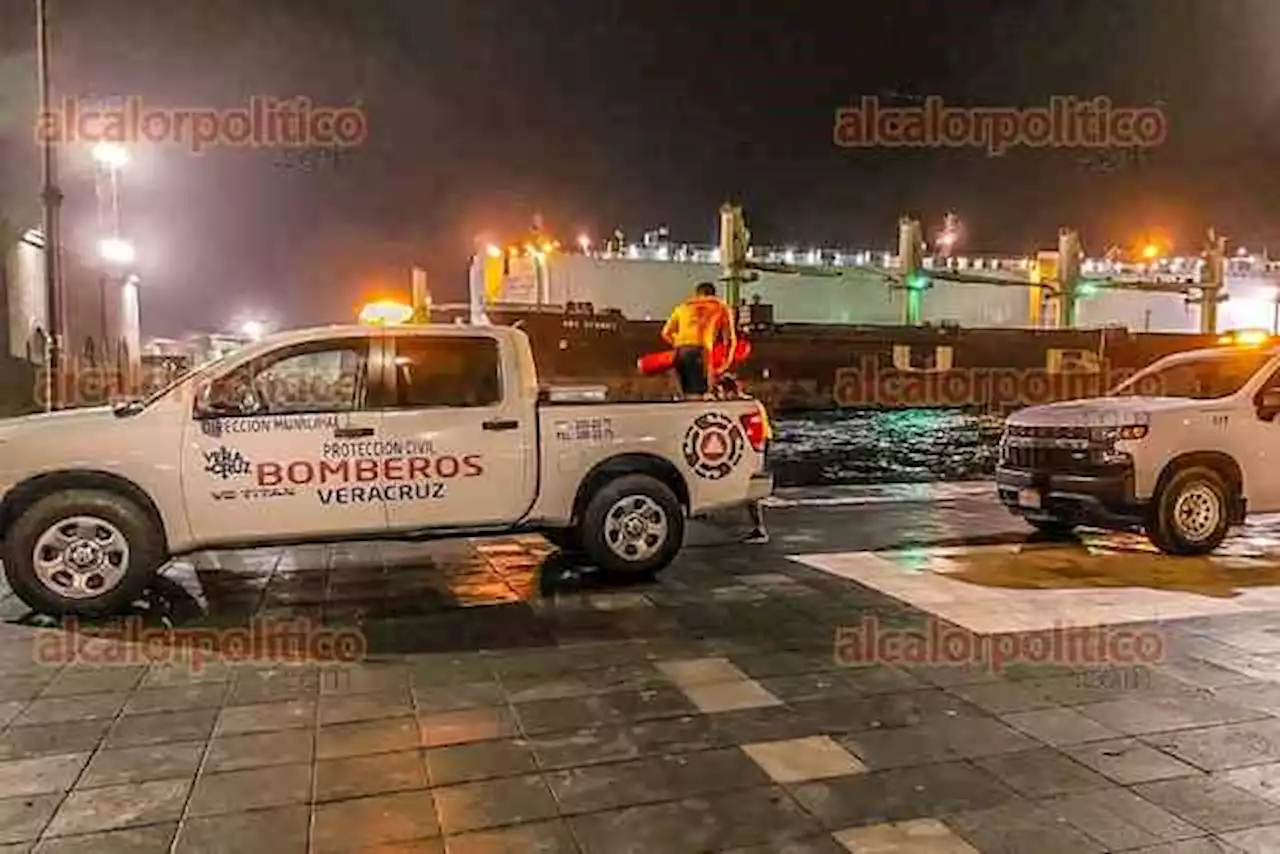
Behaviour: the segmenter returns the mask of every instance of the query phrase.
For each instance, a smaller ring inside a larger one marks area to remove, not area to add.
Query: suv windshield
[[[1113,396],[1135,396],[1174,397],[1204,400],[1223,398],[1237,392],[1274,357],[1274,352],[1255,350],[1225,350],[1219,353],[1165,364],[1157,363],[1140,372],[1121,385],[1113,392]]]

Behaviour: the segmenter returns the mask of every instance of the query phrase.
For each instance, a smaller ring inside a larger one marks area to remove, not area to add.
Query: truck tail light
[[[764,452],[766,443],[766,430],[764,416],[758,410],[742,416],[740,420],[748,441],[754,450],[758,452]]]

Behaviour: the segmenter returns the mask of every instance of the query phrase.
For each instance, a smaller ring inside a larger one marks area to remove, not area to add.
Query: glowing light
[[[250,320],[243,323],[241,327],[241,333],[246,337],[255,341],[261,338],[266,333],[266,327],[263,322],[255,320]]]
[[[1159,247],[1153,244],[1146,244],[1142,250],[1142,255],[1144,259],[1153,260],[1159,257],[1160,253]]]
[[[125,265],[132,264],[135,259],[135,252],[133,247],[129,242],[117,237],[103,238],[98,244],[99,254],[105,260],[111,263]]]
[[[586,234],[578,235],[577,242],[579,247],[584,253],[590,250],[591,244],[591,240]]]
[[[110,169],[119,169],[125,166],[129,161],[128,151],[121,145],[117,143],[102,141],[93,146],[92,155],[96,162]]]
[[[487,255],[492,258],[498,258],[502,257],[502,251],[498,246],[490,244],[486,248]]]
[[[1219,343],[1228,345],[1243,346],[1260,346],[1268,343],[1272,338],[1271,332],[1261,329],[1246,329],[1228,333],[1220,337]]]
[[[394,300],[383,300],[366,304],[359,313],[359,320],[362,324],[371,325],[395,325],[407,322],[413,315],[413,310],[411,306]]]

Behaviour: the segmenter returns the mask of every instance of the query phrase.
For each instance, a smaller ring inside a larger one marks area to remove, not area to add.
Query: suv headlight
[[[1148,425],[1142,424],[1134,424],[1130,425],[1113,426],[1093,428],[1091,438],[1095,441],[1105,443],[1113,443],[1117,441],[1129,441],[1140,440],[1147,436],[1149,429]]]

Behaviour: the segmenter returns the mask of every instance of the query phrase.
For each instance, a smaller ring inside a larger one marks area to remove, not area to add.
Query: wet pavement
[[[1067,543],[1038,540],[995,504],[984,484],[781,491],[770,503],[771,546],[740,546],[729,520],[693,526],[686,552],[656,583],[619,587],[566,564],[539,537],[433,544],[369,544],[208,554],[174,565],[136,615],[95,625],[51,624],[1,595],[0,601],[0,852],[81,852],[705,852],[980,852],[1189,854],[1280,851],[1280,519],[1250,525],[1213,558],[1177,560],[1153,554],[1139,537],[1100,534]],[[272,635],[263,620],[293,620],[290,636]]]

